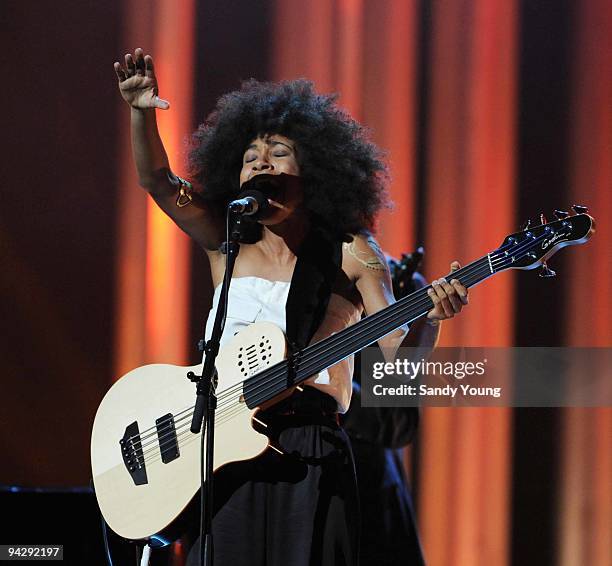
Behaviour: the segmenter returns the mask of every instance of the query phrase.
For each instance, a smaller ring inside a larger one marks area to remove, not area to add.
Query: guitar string
[[[446,277],[455,276],[450,278],[459,277],[468,278],[479,272],[481,274],[489,271],[489,267],[485,260],[487,256],[479,259],[454,273],[450,274]],[[517,246],[509,242],[496,250],[490,254],[493,263],[497,265],[508,257],[503,255],[500,257],[492,257],[497,256],[506,248],[510,246]],[[243,387],[244,382],[239,382],[238,384],[224,391],[231,395],[235,394],[235,392]],[[426,295],[424,295],[424,303],[421,299],[417,306],[425,306],[431,299]],[[315,355],[318,353],[314,344],[309,351],[309,355]],[[526,243],[531,247],[533,240],[528,240]],[[520,252],[521,244],[514,253]],[[485,265],[478,265],[482,263]],[[425,289],[432,287],[430,286]]]
[[[478,264],[476,269],[471,269],[472,273],[466,272],[462,274],[465,281],[470,275],[474,275],[478,271],[480,275],[486,273],[491,270],[489,270],[486,265],[482,265],[482,269],[478,269]],[[510,264],[514,262],[512,260],[508,261],[508,259],[504,257],[495,257],[494,260],[497,267],[501,263],[505,263],[503,262]],[[424,303],[422,300],[415,304],[417,309],[426,304],[431,300],[424,294],[425,301]],[[302,369],[304,367],[308,368],[311,364],[306,363],[301,366]],[[337,349],[339,343],[334,343],[333,348]],[[389,315],[395,317],[396,313],[395,311]],[[312,352],[309,350],[308,356],[311,357]],[[528,242],[530,248],[533,240]],[[242,387],[242,383],[238,384],[238,388]],[[380,325],[381,321],[380,320],[376,322]],[[477,261],[483,262],[482,259]],[[476,264],[479,262],[475,262]]]
[[[171,446],[180,444],[182,438],[186,436],[190,432],[190,428],[187,428],[185,424],[175,430],[183,429],[175,434],[169,433],[161,436],[159,444],[156,442],[154,447],[142,451],[142,454],[135,454],[136,461],[140,464],[145,463],[145,464],[154,462],[156,460],[161,459],[161,455],[163,451]],[[243,406],[233,407],[233,409],[230,414],[226,415],[222,418],[216,419],[215,427],[221,426],[240,414],[241,410]],[[198,435],[188,435],[187,438],[196,438]],[[150,443],[145,446],[150,446]]]
[[[310,355],[311,361],[302,363],[298,370],[304,375],[308,375],[314,373],[314,366],[325,367],[332,364],[332,361],[338,354],[330,356],[328,348],[325,353],[325,357],[321,356],[314,361]],[[375,341],[377,336],[385,334],[379,330],[381,326],[397,314],[403,313],[405,315],[407,310],[410,315],[407,317],[409,321],[414,314],[418,314],[418,310],[423,304],[422,300],[417,305],[417,310],[412,312],[408,309],[404,308],[397,312],[395,311],[385,318],[377,321],[378,330],[371,332],[363,332],[361,336],[355,340],[364,338],[369,335],[368,340]],[[256,394],[252,396],[250,400],[252,405],[256,406],[262,402],[262,400],[268,399],[276,394],[277,385],[270,380],[265,387],[257,386],[250,388],[254,391],[258,390],[259,396]],[[499,265],[511,265],[516,263],[520,251],[533,247],[533,244],[542,239],[541,238],[534,238],[524,245],[519,246],[513,255],[515,257],[496,257],[496,266],[499,270]],[[473,271],[472,275],[478,272],[482,274],[492,275],[486,267],[482,269]],[[341,343],[336,342],[332,345],[335,350],[340,349]],[[281,390],[286,389],[286,387],[281,387]],[[464,273],[464,281],[467,280]]]
[[[469,264],[460,270],[458,271],[464,271],[463,276],[467,278],[471,275],[475,267],[487,257],[483,256],[484,257]],[[242,388],[244,382],[240,382],[224,391],[220,394],[220,400],[224,394],[231,395]],[[147,429],[140,433],[140,436],[146,438],[145,433],[152,431],[154,435],[156,431],[155,427],[151,427],[150,429]],[[502,249],[512,244],[507,244],[500,247],[498,251]],[[132,441],[132,438],[127,439]]]
[[[220,410],[220,415],[219,424],[226,422],[234,416],[239,413],[241,409],[246,409],[251,410],[243,403],[239,401],[236,405],[232,403],[233,397],[231,394],[230,390],[233,389],[239,390],[244,387],[246,381],[237,384],[225,390],[220,394],[220,398],[224,399],[226,402],[221,404],[226,405],[225,408]],[[465,280],[474,275],[481,275],[490,270],[488,265],[484,261],[487,256],[483,256],[483,257],[463,268],[463,273],[459,274],[462,270],[449,274],[457,277],[463,277]],[[500,251],[504,248],[511,245],[517,245],[510,243],[487,255],[491,258],[491,262],[495,264],[495,268],[498,269],[500,265],[506,263],[510,266],[515,260],[504,254],[500,257]],[[514,251],[514,257],[523,249],[532,247],[534,243],[538,242],[543,237],[547,235],[548,232],[538,237],[534,237],[521,243]],[[163,439],[167,438],[169,435],[173,435],[173,431],[168,431],[167,435],[158,436],[158,442],[155,441],[152,443],[141,444],[142,449],[143,448],[152,444],[157,444],[161,447]],[[429,302],[432,302],[428,295],[424,295],[425,301],[421,299],[412,307],[417,307],[417,312],[420,307],[425,305]],[[318,359],[313,362],[300,367],[300,369],[305,368],[304,370],[315,363],[320,363],[320,359]],[[262,390],[262,386],[256,386],[253,390],[261,394]],[[153,427],[146,430],[153,430],[153,434],[144,437],[148,438],[155,435],[156,430]],[[331,348],[325,348],[329,352],[330,349],[337,350],[337,346],[336,344]],[[392,318],[397,318],[398,313],[392,313]],[[271,386],[267,385],[263,390],[269,390]],[[192,415],[184,415],[180,420],[184,419]],[[184,425],[177,427],[177,430],[186,426],[187,423]],[[271,381],[273,379],[271,375],[266,378]],[[129,439],[131,440],[137,438],[138,434]],[[379,320],[377,324],[379,328],[382,325]],[[397,310],[402,312],[406,308],[402,308]],[[185,412],[190,410],[194,407],[182,411]],[[429,286],[424,289],[427,289],[432,286]],[[284,371],[284,368],[278,368]],[[483,263],[485,265],[478,266]],[[488,273],[491,275],[494,273]]]
[[[196,435],[189,435],[190,429],[183,425],[181,431],[176,433],[176,438],[172,435],[167,434],[161,437],[159,444],[154,447],[143,450],[142,454],[135,454],[136,461],[140,464],[150,464],[157,460],[161,460],[161,455],[163,451],[171,446],[180,444],[184,437],[191,438],[196,438],[200,433]],[[233,408],[232,412],[222,418],[216,419],[215,427],[221,426],[236,417],[241,413],[243,406]]]
[[[226,422],[229,418],[233,418],[237,414],[243,409],[249,409],[243,405],[245,404],[240,402],[232,406],[231,405],[220,411],[220,418],[219,422]],[[167,444],[162,441],[170,437],[169,443],[174,442],[173,433],[172,431],[168,431],[165,435],[161,435],[158,440],[158,442],[153,441],[152,443],[148,443],[141,447],[149,446],[152,444],[159,444],[161,450],[163,449],[165,444]],[[261,394],[263,390],[267,390],[271,388],[269,384],[268,386],[263,388],[259,385],[257,393]],[[378,332],[381,325],[379,323],[377,328],[372,329],[372,331],[376,331]],[[480,271],[484,273],[488,270],[483,267]],[[305,364],[305,368],[309,367],[309,365]],[[180,425],[177,429],[183,428]],[[153,450],[157,451],[157,448],[153,448]],[[149,450],[144,453],[148,454]],[[320,359],[316,361],[320,363]],[[338,348],[333,348],[334,351]],[[228,417],[224,420],[223,417]],[[184,427],[185,426],[189,423],[185,423]],[[405,308],[401,310],[406,310]],[[271,385],[274,387],[274,384]]]
[[[312,375],[317,372],[312,368],[332,366],[333,361],[337,356],[337,351],[350,342],[361,342],[359,349],[391,332],[398,327],[396,320],[400,315],[408,321],[413,320],[418,317],[419,312],[423,306],[429,303],[425,301],[421,301],[416,309],[398,309],[385,318],[378,320],[374,328],[365,328],[360,332],[350,336],[341,337],[328,349],[323,350],[317,356],[313,356],[308,353],[308,360],[299,363],[298,371],[303,375]],[[249,393],[249,401],[251,405],[257,406],[264,400],[269,399],[278,387],[278,381],[265,380],[264,384],[251,387]],[[257,381],[263,381],[260,377]],[[349,352],[346,357],[350,356]]]
[[[136,461],[139,464],[151,464],[162,459],[162,451],[173,445],[179,446],[180,445],[184,446],[185,440],[196,440],[201,433],[190,435],[190,428],[184,428],[181,432],[176,434],[176,440],[173,438],[167,442],[160,443],[159,448],[145,450],[142,455],[135,455]],[[240,410],[230,417],[215,421],[215,427],[218,427],[228,422],[239,414]]]
[[[244,403],[238,403],[231,405],[220,412],[220,417],[217,424],[223,424],[241,412],[243,409],[250,410]],[[164,443],[163,440],[173,437],[173,433],[169,430],[168,433],[159,437],[160,443],[159,441],[160,450],[174,442],[174,438],[171,438],[168,443]],[[484,267],[479,271],[482,273],[490,272],[489,267]],[[378,328],[374,328],[370,334],[375,331],[378,331]],[[151,452],[146,450],[145,454],[149,454]],[[152,449],[157,452],[157,448]],[[184,428],[179,426],[177,429]],[[188,426],[186,422],[184,426]],[[335,348],[329,350],[335,350]],[[154,444],[158,444],[156,441]],[[406,310],[405,308],[401,310]],[[150,442],[147,446],[151,444]],[[378,327],[380,327],[379,323]]]
[[[348,341],[355,341],[369,335],[373,342],[377,339],[371,336],[375,334],[381,335],[379,331],[380,327],[393,321],[393,327],[397,326],[395,320],[399,315],[405,315],[409,312],[408,320],[416,318],[421,307],[431,302],[431,299],[424,293],[424,300],[420,300],[414,307],[410,308],[407,304],[399,309],[396,309],[376,321],[376,328],[372,330],[366,328],[358,333],[353,332],[343,337],[339,332],[337,336],[340,338],[333,342],[333,346],[320,349],[319,355],[315,360],[312,354],[311,346],[305,354],[310,361],[302,362],[299,367],[299,371],[303,374],[314,373],[311,369],[313,365],[321,365],[321,356],[325,354],[329,355],[330,349],[337,350]],[[473,270],[472,275],[478,271],[482,274],[491,272],[488,268],[484,266],[478,270]],[[262,386],[251,386],[249,393],[263,391]],[[252,400],[254,405],[260,404],[258,400]],[[266,381],[271,380],[271,376],[266,374]],[[252,379],[258,379],[255,375]],[[273,383],[270,387],[274,387]],[[269,385],[266,389],[270,389]]]
[[[250,411],[246,404],[238,402],[228,407],[221,411],[216,425],[220,425],[225,423],[237,416],[245,410]],[[161,435],[159,442],[159,448],[155,447],[144,452],[142,458],[145,463],[151,461],[149,460],[151,452],[158,454],[169,446],[176,442],[174,437],[170,438],[171,434]],[[378,330],[380,326],[378,324],[378,328],[374,328],[370,334]],[[269,390],[271,386],[263,387],[264,390]],[[257,393],[261,394],[261,387],[259,387],[260,391]],[[480,271],[485,272],[484,268]],[[271,387],[275,387],[273,383]]]
[[[162,451],[174,443],[174,438],[172,442],[168,442],[160,443],[159,449],[150,449],[143,451],[143,455],[135,455],[137,464],[151,464],[156,461],[162,459]],[[182,446],[184,446],[185,441],[189,439],[197,439],[199,435],[187,435],[191,431],[187,428],[176,435],[176,444],[177,446],[183,442]]]
[[[391,305],[397,309],[385,314],[379,313],[375,313],[369,317],[368,324],[379,324],[385,318],[396,318],[399,310],[398,306],[402,303],[399,301]],[[327,350],[328,346],[324,346],[323,343],[328,341],[322,341],[308,347],[308,357],[315,356],[321,353],[321,350]],[[418,309],[432,302],[428,295],[424,292],[431,286],[419,290],[415,293],[421,292],[424,296],[412,306]],[[223,394],[234,394],[243,388],[246,381],[253,379],[256,376],[252,376],[243,382],[240,382],[229,388],[223,391]],[[463,274],[464,277],[470,277],[475,271],[473,266],[469,271],[467,265]],[[482,258],[473,263],[475,264],[482,261]],[[336,341],[332,347],[336,349]],[[272,368],[264,371],[271,372]],[[483,266],[477,266],[478,270]],[[285,370],[283,366],[282,371],[283,374]],[[358,336],[358,334],[351,334],[354,336]],[[409,296],[403,300],[408,300]],[[404,304],[404,309],[408,304]],[[272,375],[266,376],[272,378]],[[486,269],[488,271],[488,263]]]
[[[157,439],[165,438],[165,435],[172,434],[171,430],[167,431],[161,436],[158,435],[157,427],[154,427],[153,432],[141,437],[140,442],[140,448],[143,449],[151,445],[158,445]],[[186,425],[182,424],[177,426],[178,423],[192,417],[194,406],[185,409],[179,413],[177,415],[173,420],[174,424],[174,429],[178,430]],[[130,437],[127,441],[131,441],[134,437]],[[152,439],[148,442],[143,442],[148,440]],[[186,412],[191,411],[191,414]],[[132,443],[133,446],[136,443]]]
[[[494,263],[495,261],[496,266],[501,263],[505,262],[505,260],[504,256],[500,258],[493,258]],[[531,242],[527,242],[528,244],[532,244],[540,239],[541,238],[534,238]],[[220,419],[219,424],[222,424],[223,422],[227,422],[228,418],[222,419],[224,418]],[[187,431],[186,430],[178,434],[177,436],[179,437],[184,435]],[[227,415],[230,418],[232,418],[232,412]],[[239,403],[238,408],[239,410],[241,407]],[[188,411],[190,409],[187,409],[182,412]],[[161,440],[163,439],[163,435],[160,439]],[[512,264],[512,261],[508,262]],[[149,454],[149,451],[145,452]],[[185,418],[185,415],[184,417],[181,418]],[[150,445],[150,442],[149,444],[146,445]],[[491,256],[493,255],[492,253]]]
[[[224,406],[225,406],[233,400],[234,396],[230,394],[228,396],[228,390],[224,390],[219,397],[219,403],[218,407],[222,410]],[[145,431],[140,435],[143,449],[147,444],[142,441],[152,438],[156,437],[156,429],[153,429],[151,434],[145,434],[144,435]],[[175,419],[175,423],[180,420],[182,420],[191,415],[185,415],[181,418]],[[241,382],[237,387],[235,386],[236,391],[241,390],[242,386]],[[190,409],[186,409],[182,412],[188,411]],[[468,277],[471,274],[467,273]],[[177,414],[178,417],[181,413]]]
[[[379,328],[394,318],[397,318],[400,314],[409,320],[414,319],[420,309],[431,301],[426,293],[422,293],[424,298],[415,303],[414,308],[406,308],[408,305],[396,311],[391,312],[386,316],[379,319],[376,324]],[[474,269],[457,276],[463,278],[466,283],[469,278],[475,275],[481,276],[485,274],[488,276],[492,274],[484,261],[478,260],[484,265],[480,268],[477,261]],[[302,363],[299,369],[302,373],[307,375],[313,371],[313,365],[322,365],[322,361],[320,357],[314,360],[309,349],[308,355],[311,360]],[[510,265],[516,262],[516,253],[513,258],[501,257],[495,257],[495,264],[497,269],[504,264]],[[337,351],[345,342],[353,336],[351,335],[346,338],[334,342],[333,347]],[[531,248],[533,242],[538,240],[534,239],[528,245],[520,246],[517,250],[520,254],[521,249]],[[325,355],[329,358],[329,348],[316,352],[321,356]],[[366,336],[368,332],[362,334]],[[254,402],[255,406],[259,403]],[[358,336],[355,340],[359,339]]]
[[[239,383],[225,390],[219,394],[219,403],[218,407],[221,410],[234,400],[234,394],[242,390],[244,382],[239,382]],[[141,441],[156,436],[156,427],[152,427],[140,433]],[[415,305],[417,309],[429,303],[431,303],[431,299],[426,295],[425,301],[421,300]],[[397,318],[396,314],[392,313],[392,318]],[[126,440],[132,440],[137,437],[135,436]],[[151,434],[144,434],[151,431]],[[467,276],[471,275],[468,271]],[[280,369],[282,369],[284,373],[284,367]],[[268,377],[273,378],[272,375]],[[282,371],[281,373],[278,375],[282,375]]]
[[[248,409],[248,407],[245,407],[243,403],[239,403],[228,411],[218,420],[217,425],[223,424],[227,422],[236,416],[244,409]],[[163,450],[171,442],[160,442],[160,446],[159,451]],[[188,432],[185,430],[178,436],[182,436]],[[150,454],[151,450],[147,450],[146,455]],[[161,441],[164,439],[163,437],[159,439]],[[158,451],[156,448],[155,450],[156,454]],[[149,461],[151,461],[149,456]],[[171,441],[174,442],[174,439]]]
[[[244,407],[244,403],[239,402],[235,405],[235,396],[232,396],[230,390],[233,389],[237,392],[243,388],[245,382],[241,382],[224,391],[220,394],[221,404],[224,407],[219,410],[221,418],[229,411],[236,410],[240,411],[240,409],[244,408],[248,409],[248,407]],[[483,274],[490,271],[488,264],[485,264],[479,267],[477,266],[478,262],[483,263],[484,257],[469,266],[466,266],[466,270],[462,275],[464,279],[465,279],[476,274]],[[427,294],[424,294],[424,299],[419,300],[415,305],[412,305],[412,309],[417,311],[428,303],[431,303],[431,300]],[[405,310],[408,305],[404,305],[404,307],[397,310],[400,312],[394,312],[385,317],[385,319],[394,319]],[[269,387],[256,386],[253,390],[253,392],[261,394],[262,391],[269,389]],[[152,434],[146,435],[142,438],[149,438],[156,436],[156,429],[152,427]],[[338,349],[336,344],[331,348],[325,348],[326,351],[334,350]],[[266,377],[271,380],[278,376],[275,376],[270,375]],[[279,377],[286,370],[283,366],[281,371]],[[377,326],[376,331],[381,325],[381,321],[378,321]],[[233,412],[230,412],[227,416],[231,418],[233,417]],[[307,368],[311,365],[306,363],[303,367]],[[165,437],[163,435],[157,439],[161,440]],[[142,445],[142,447],[148,446],[152,443],[147,443],[146,445]],[[172,430],[167,433],[172,436]],[[152,444],[157,444],[158,442],[154,440]],[[391,320],[385,320],[386,324]],[[132,444],[137,445],[138,441]],[[363,329],[360,334],[364,334]],[[191,415],[185,415],[185,417]]]
[[[476,274],[480,275],[490,271],[489,266],[482,260],[477,260],[483,264],[466,271],[459,276],[465,280]],[[222,397],[233,396],[238,392],[242,390],[244,386],[244,381],[239,383],[223,391]],[[307,357],[312,360],[316,356],[328,352],[331,349],[327,346],[320,352],[321,348],[315,348],[314,344],[308,350]],[[420,310],[421,307],[431,304],[431,300],[426,293],[422,293],[423,297],[413,305],[414,310]],[[388,313],[385,319],[378,320],[374,323],[378,326],[390,319],[396,319],[398,315],[404,313],[406,308]],[[334,350],[337,350],[345,341],[340,342],[336,341],[330,348]],[[311,367],[312,363],[307,361],[300,364],[300,369]],[[278,376],[278,371],[273,374],[266,374],[266,380],[271,380]],[[359,334],[352,333],[346,339],[354,340],[358,338]],[[250,389],[255,392],[259,389],[255,386]],[[319,357],[315,361],[318,366]],[[282,373],[286,371],[283,366]]]

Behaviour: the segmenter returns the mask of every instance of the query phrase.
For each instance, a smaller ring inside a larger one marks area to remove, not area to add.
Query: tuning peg
[[[554,212],[555,217],[559,220],[562,220],[568,217],[569,216],[569,212],[556,209]]]
[[[588,212],[588,208],[584,206],[578,205],[573,205],[572,208],[576,214],[582,214]]]
[[[539,273],[539,276],[543,278],[547,278],[554,277],[556,276],[556,272],[550,269],[547,265],[546,261],[543,261],[541,269]]]
[[[520,228],[520,230],[524,231],[528,230],[531,226],[531,221],[529,218]]]
[[[540,215],[540,220],[542,225],[543,225],[547,224],[547,220],[544,214],[542,212]]]

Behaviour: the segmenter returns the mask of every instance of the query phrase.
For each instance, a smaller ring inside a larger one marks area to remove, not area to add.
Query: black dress
[[[409,444],[417,429],[419,413],[417,408],[380,408],[374,407],[362,408],[360,404],[359,386],[355,384],[351,406],[347,414],[343,416],[343,425],[350,438],[354,456],[361,509],[360,559],[363,566],[421,566],[425,564],[416,526],[411,496],[403,469],[400,447]]]
[[[359,542],[359,510],[354,468],[348,437],[336,422],[334,398],[306,386],[302,392],[276,406],[263,417],[278,431],[278,443],[284,454],[269,448],[260,456],[252,460],[229,464],[215,473],[213,533],[215,566],[357,566]],[[199,565],[199,543],[195,543],[189,555],[187,566]]]

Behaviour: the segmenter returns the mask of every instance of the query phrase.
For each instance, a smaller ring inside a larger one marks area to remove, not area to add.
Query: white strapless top
[[[242,329],[255,322],[271,322],[286,332],[286,320],[285,309],[291,282],[269,280],[253,276],[233,278],[230,287],[227,317],[221,340],[221,346]],[[347,411],[350,398],[353,361],[351,357],[320,373],[309,380],[311,384],[333,396],[339,403],[340,412]],[[336,294],[332,294],[324,320],[312,341],[318,341],[358,321],[362,313],[350,302]],[[207,320],[205,338],[209,339],[211,335],[221,290],[221,284],[214,291],[213,304]]]

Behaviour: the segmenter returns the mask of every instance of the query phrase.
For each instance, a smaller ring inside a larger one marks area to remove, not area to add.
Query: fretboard
[[[244,396],[247,405],[252,409],[273,398],[289,388],[299,384],[310,377],[352,355],[397,329],[423,316],[433,308],[433,303],[428,294],[429,285],[418,290],[376,313],[365,317],[356,323],[331,336],[290,355],[287,359],[247,379],[244,383]],[[445,277],[446,280],[457,279],[467,288],[474,286],[494,274],[489,253],[487,255]]]

